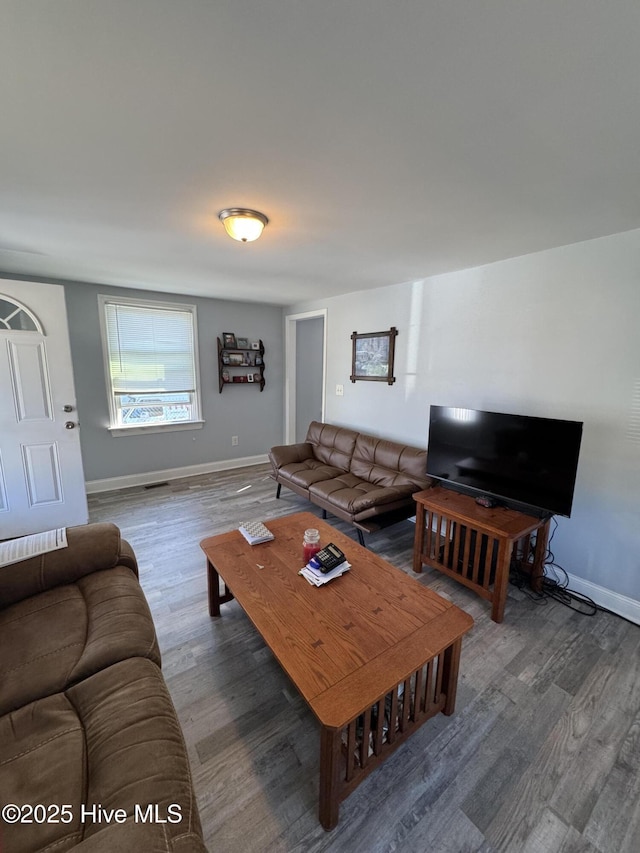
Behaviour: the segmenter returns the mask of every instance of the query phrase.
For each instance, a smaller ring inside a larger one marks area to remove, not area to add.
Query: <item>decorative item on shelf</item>
[[[354,383],[359,380],[386,382],[390,385],[396,381],[393,375],[394,364],[395,339],[398,333],[396,327],[391,327],[389,331],[360,334],[354,331],[351,336],[352,344],[352,373],[349,379]]]
[[[219,385],[219,392],[222,393],[226,385],[237,384],[251,384],[258,387],[262,393],[265,386],[264,345],[262,340],[257,341],[258,349],[253,351],[248,338],[235,337],[235,333],[224,333],[222,338],[217,336],[218,377]],[[238,346],[239,343],[248,345],[244,346]]]
[[[260,348],[260,342],[258,341],[252,341],[250,347],[253,350],[259,350]]]

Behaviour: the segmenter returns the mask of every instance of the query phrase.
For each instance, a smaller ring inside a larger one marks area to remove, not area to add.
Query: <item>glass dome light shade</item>
[[[218,215],[230,237],[241,242],[250,242],[259,238],[265,226],[268,222],[268,218],[260,212],[248,209],[234,208],[222,210]]]

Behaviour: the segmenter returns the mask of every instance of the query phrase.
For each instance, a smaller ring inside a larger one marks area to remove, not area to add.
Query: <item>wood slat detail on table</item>
[[[339,728],[347,723],[367,705],[373,705],[388,691],[390,682],[399,683],[405,680],[426,661],[436,657],[455,639],[462,637],[473,625],[472,617],[455,607],[426,625],[386,652],[324,691],[310,702],[310,706],[320,721],[326,726]],[[447,641],[443,646],[441,638],[446,630]]]

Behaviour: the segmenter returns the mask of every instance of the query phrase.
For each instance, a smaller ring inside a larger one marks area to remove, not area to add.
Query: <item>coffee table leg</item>
[[[233,600],[233,595],[229,589],[225,586],[225,592],[221,597],[219,585],[219,574],[211,562],[207,560],[208,597],[209,601],[209,612],[211,617],[218,617],[221,615],[220,610],[220,604]]]
[[[443,715],[450,715],[454,713],[455,707],[457,688],[460,656],[462,643],[461,637],[445,650],[443,656],[443,676],[442,683],[446,696],[445,705],[442,711]]]
[[[319,816],[321,824],[326,831],[331,830],[338,824],[340,795],[339,777],[341,764],[341,744],[342,736],[341,731],[327,728],[323,726],[321,730],[320,763]]]

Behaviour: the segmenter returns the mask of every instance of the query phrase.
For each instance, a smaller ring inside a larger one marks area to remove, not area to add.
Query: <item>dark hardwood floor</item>
[[[310,712],[235,601],[223,606],[220,620],[208,616],[205,561],[198,542],[206,536],[232,529],[243,519],[267,519],[301,510],[320,511],[284,488],[279,501],[265,465],[180,480],[153,489],[135,488],[90,496],[90,520],[116,522],[137,553],[142,583],[154,616],[163,657],[163,669],[184,729],[208,848],[217,853],[395,851],[446,853],[505,851],[527,853],[636,853],[640,848],[640,628],[608,613],[583,616],[552,600],[540,605],[515,587],[510,587],[504,622],[499,626],[489,619],[490,606],[454,582],[435,573],[413,576],[411,564],[414,524],[405,521],[367,539],[367,545],[420,582],[449,598],[472,615],[476,624],[464,640],[456,714],[431,720],[365,781],[341,806],[339,826],[327,834],[317,822],[319,731]],[[329,518],[340,530],[354,530]]]

